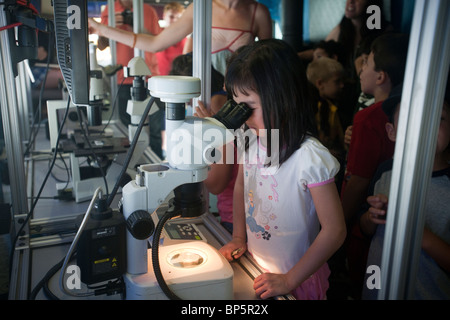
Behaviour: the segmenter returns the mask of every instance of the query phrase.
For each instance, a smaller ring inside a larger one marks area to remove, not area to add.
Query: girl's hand
[[[262,299],[266,299],[275,296],[287,294],[292,291],[288,283],[287,275],[285,274],[264,273],[256,278],[254,282],[253,288],[255,289],[255,293]]]
[[[202,101],[198,101],[198,105],[194,114],[194,116],[201,118],[212,117],[212,113],[205,107]]]
[[[228,261],[238,260],[237,259],[244,254],[247,249],[247,247],[246,242],[240,239],[235,239],[233,238],[230,242],[223,246],[219,251]]]

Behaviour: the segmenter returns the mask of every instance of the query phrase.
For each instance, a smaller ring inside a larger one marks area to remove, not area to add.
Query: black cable
[[[94,159],[97,163],[100,170],[100,172],[104,181],[105,186],[106,190],[106,194],[109,195],[109,189],[105,174],[101,164],[97,156],[97,155],[91,145],[86,133],[89,129],[87,127],[86,131],[83,126],[82,116],[81,114],[80,107],[76,106],[81,130],[91,153],[93,155]]]
[[[47,280],[44,284],[43,289],[44,293],[47,298],[47,299],[52,300],[60,300],[50,289],[48,285],[48,281]]]
[[[46,274],[38,283],[31,292],[28,298],[30,300],[35,300],[36,297],[40,290],[44,288],[48,282],[53,276],[62,266],[64,262],[64,257],[63,259],[53,266]],[[49,296],[50,299],[53,299],[53,296]],[[56,299],[59,299],[56,297],[55,295]]]
[[[111,121],[115,111],[116,105],[119,103],[116,103],[118,99],[118,95],[123,85],[124,81],[127,78],[123,78],[119,86],[113,101],[111,113],[109,118],[107,122],[102,130],[102,133],[104,133],[104,132],[109,125]]]
[[[161,271],[159,260],[159,247],[160,237],[164,226],[167,221],[174,217],[179,215],[175,209],[174,211],[166,211],[159,221],[156,228],[153,236],[152,245],[152,260],[153,268],[157,281],[159,285],[162,290],[170,300],[182,300],[170,289],[165,281]]]
[[[65,190],[70,182],[70,180],[71,176],[70,171],[63,157],[61,152],[58,152],[59,157],[62,162],[64,166],[64,168],[61,167],[56,164],[56,161],[54,167],[55,167],[61,170],[65,170],[65,171],[67,175],[67,179],[65,180],[63,180],[59,178],[52,172],[51,174],[53,178],[56,182],[65,182],[65,186],[64,186],[63,190]],[[50,158],[49,160],[49,167],[50,165]]]
[[[155,102],[155,98],[151,97],[147,105],[141,118],[140,122],[133,138],[133,140],[130,146],[126,156],[125,162],[123,165],[120,173],[112,191],[109,195],[106,206],[107,204],[108,208],[111,204],[116,194],[121,182],[130,162],[134,152],[134,150],[137,144],[139,136],[145,123],[145,121],[154,102]]]

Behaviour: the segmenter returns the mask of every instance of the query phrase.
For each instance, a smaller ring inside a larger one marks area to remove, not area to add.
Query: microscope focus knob
[[[151,236],[155,228],[154,223],[150,215],[147,211],[143,210],[137,210],[128,217],[126,222],[128,231],[132,234],[133,237],[139,240],[144,240]]]

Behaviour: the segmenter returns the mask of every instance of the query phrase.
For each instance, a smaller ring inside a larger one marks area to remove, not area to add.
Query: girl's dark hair
[[[280,165],[290,157],[302,144],[308,135],[317,136],[313,110],[313,103],[308,90],[308,83],[304,66],[294,49],[285,41],[277,39],[265,39],[240,48],[230,57],[225,78],[225,85],[228,93],[235,97],[239,93],[246,95],[251,90],[257,93],[260,97],[265,128],[269,136],[268,143],[270,143],[271,129],[279,129],[280,148],[279,159]]]

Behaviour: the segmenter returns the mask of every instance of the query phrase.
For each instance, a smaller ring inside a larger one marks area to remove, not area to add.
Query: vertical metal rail
[[[14,76],[8,34],[8,30],[0,31],[0,103],[9,173],[13,219],[15,229],[13,231],[11,236],[14,238],[17,231],[20,227],[19,218],[25,217],[28,212],[27,192],[25,175],[24,160],[22,146],[22,138],[20,127],[20,118],[17,94],[16,82]],[[18,283],[22,284],[24,289],[14,292],[11,289],[9,296],[18,299],[26,299],[27,295],[27,281],[28,273],[26,272],[19,276],[20,265],[29,265],[29,251],[26,243],[23,247],[21,241],[17,242],[16,247],[21,249],[11,248],[14,253],[11,274],[10,288],[19,288]],[[0,5],[0,26],[6,26],[7,22],[4,5]],[[29,225],[27,224],[23,229],[24,242],[28,243]]]
[[[212,1],[208,0],[194,0],[193,3],[193,70],[193,76],[201,79],[201,95],[197,98],[193,98],[192,112],[194,112],[199,100],[203,102],[206,107],[209,107],[211,102],[211,34],[212,26]],[[210,200],[209,193],[204,185],[202,193],[208,208]],[[188,110],[187,114],[189,115],[190,111]]]
[[[446,0],[417,0],[413,17],[400,113],[390,193],[382,260],[381,288],[378,299],[413,299],[424,225],[424,207],[433,165],[439,121],[441,113],[446,82],[449,69],[450,53],[450,23],[450,2]]]
[[[16,82],[14,76],[8,36],[8,30],[0,31],[1,52],[0,75],[2,78],[0,81],[1,110],[4,129],[5,143],[9,169],[12,203],[13,215],[26,214],[28,209],[25,174],[23,153],[22,146],[22,137],[20,129],[19,107],[18,106]],[[0,25],[7,26],[7,21],[3,4],[0,7]]]
[[[18,91],[18,99],[20,99],[19,104],[19,116],[21,135],[23,137],[29,137],[30,131],[30,117],[33,113],[32,102],[32,95],[31,84],[28,73],[26,71],[28,61],[23,61],[18,64],[18,76],[16,79],[16,84]]]
[[[144,1],[142,0],[133,0],[133,32],[136,33],[145,33],[144,22],[144,14],[143,5]],[[134,48],[134,54],[135,56],[139,56],[145,59],[145,52],[142,50]]]
[[[194,100],[193,106],[196,106],[199,99],[207,106],[210,106],[211,96],[211,40],[212,18],[212,1],[208,0],[193,0],[193,11],[193,76],[201,79],[201,94],[199,98]]]
[[[115,0],[108,0],[107,4],[108,14],[108,25],[115,28]],[[110,83],[111,93],[110,92],[111,109],[118,90],[118,85],[117,76],[116,74],[110,77]],[[109,39],[109,44],[111,56],[111,64],[116,66],[117,62],[116,41]],[[119,114],[118,107],[116,107],[113,115],[113,119],[119,119]]]

